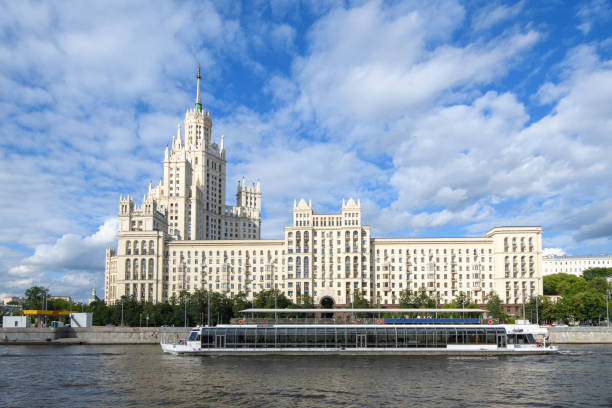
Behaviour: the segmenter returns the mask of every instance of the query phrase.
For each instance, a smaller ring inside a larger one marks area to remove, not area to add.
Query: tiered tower
[[[119,204],[119,226],[117,251],[111,250],[107,251],[106,293],[117,299],[123,295],[133,296],[140,300],[156,300],[167,299],[169,276],[169,269],[165,256],[168,243],[174,241],[260,239],[261,195],[259,182],[251,187],[247,187],[243,178],[238,190],[236,207],[225,205],[226,181],[226,152],[222,135],[219,144],[211,139],[212,123],[209,111],[205,110],[201,102],[200,87],[200,68],[198,64],[196,101],[193,108],[186,111],[182,127],[179,122],[176,135],[172,136],[170,145],[166,145],[163,164],[163,176],[155,187],[151,181],[141,206],[136,206],[132,197],[121,197]]]
[[[186,110],[183,129],[178,123],[176,135],[172,137],[171,146],[166,146],[163,177],[155,188],[150,184],[149,194],[158,204],[160,208],[168,212],[167,231],[172,238],[178,240],[237,239],[258,239],[260,235],[261,196],[259,182],[256,188],[246,188],[245,192],[237,195],[237,206],[225,206],[226,182],[226,150],[224,144],[224,136],[221,136],[219,144],[211,140],[212,122],[210,115],[202,106],[200,92],[200,69],[198,65],[196,102],[193,108]]]

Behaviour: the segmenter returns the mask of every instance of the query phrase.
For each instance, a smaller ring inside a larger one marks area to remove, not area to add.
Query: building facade
[[[306,295],[317,304],[327,297],[334,305],[347,305],[357,291],[371,302],[386,306],[398,306],[402,290],[417,291],[424,288],[429,296],[438,298],[440,304],[448,303],[462,292],[475,302],[485,303],[487,293],[496,292],[505,304],[519,304],[533,296],[542,294],[541,227],[495,227],[483,237],[467,238],[373,238],[369,227],[361,224],[361,210],[359,202],[348,199],[337,214],[315,214],[310,203],[303,200],[293,206],[293,224],[284,228],[283,239],[233,240],[175,240],[163,231],[120,231],[118,235],[118,249],[107,249],[106,301],[112,303],[124,296],[133,296],[139,300],[157,302],[176,297],[184,290],[191,293],[203,289],[234,296],[242,292],[251,300],[262,290],[278,289],[294,302],[299,302]],[[141,252],[133,252],[137,245]]]
[[[140,206],[136,206],[132,197],[121,197],[119,204],[119,225],[117,248],[107,248],[105,272],[105,301],[112,304],[124,296],[132,296],[141,301],[163,302],[179,295],[181,291],[193,292],[203,289],[234,296],[241,292],[251,299],[263,290],[278,289],[296,303],[308,295],[317,305],[324,299],[336,305],[348,305],[357,291],[372,303],[388,306],[398,305],[401,291],[424,289],[441,304],[450,302],[462,292],[474,301],[484,304],[487,293],[496,292],[505,304],[518,304],[532,296],[542,294],[542,274],[541,227],[495,227],[482,238],[373,238],[369,226],[363,225],[360,202],[352,199],[343,201],[339,212],[334,214],[315,214],[311,202],[294,202],[292,225],[285,227],[282,239],[260,239],[261,192],[259,183],[248,188],[243,178],[238,185],[235,206],[224,206],[226,164],[223,137],[220,145],[211,142],[212,121],[200,104],[199,69],[195,108],[186,112],[183,133],[180,126],[164,156],[164,177],[156,187],[151,185]]]
[[[543,256],[543,274],[547,275],[559,273],[563,273],[581,276],[586,269],[599,267],[604,268],[612,268],[612,255],[608,254],[603,254],[599,255],[576,255],[554,256]]]

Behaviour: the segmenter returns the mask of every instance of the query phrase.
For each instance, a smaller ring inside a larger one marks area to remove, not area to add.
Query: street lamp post
[[[538,305],[539,301],[539,296],[536,295],[536,324],[540,325],[539,324],[539,309]]]
[[[608,290],[605,296],[606,304],[606,313],[607,327],[610,327],[609,308],[609,301],[611,297],[612,293],[610,290]]]
[[[524,321],[526,317],[525,306],[525,292],[523,289],[522,294],[523,299],[522,303],[523,319]]]
[[[208,327],[210,327],[211,321],[211,304],[210,287],[209,290],[207,292],[207,305],[208,323]]]

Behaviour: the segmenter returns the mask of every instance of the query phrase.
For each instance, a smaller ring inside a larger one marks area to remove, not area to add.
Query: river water
[[[59,346],[0,346],[0,407],[165,406],[209,406],[316,407],[336,406],[341,407],[469,407],[480,406],[514,407],[581,407],[612,406],[612,346],[561,346],[563,354],[554,356],[451,357],[389,357],[318,356],[298,357],[287,356],[229,357],[176,356],[162,354],[159,346],[91,346],[81,345]]]

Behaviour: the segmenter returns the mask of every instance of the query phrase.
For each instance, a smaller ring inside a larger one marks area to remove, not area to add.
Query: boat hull
[[[162,349],[165,353],[217,356],[248,356],[281,355],[299,356],[308,355],[344,355],[355,356],[359,355],[378,356],[392,355],[413,356],[467,356],[536,355],[555,354],[560,353],[556,347],[525,347],[513,349],[507,348],[471,348],[467,349],[455,348],[442,348],[438,349],[426,348],[396,348],[392,349],[372,348],[353,348],[349,349],[333,348],[297,348],[285,349],[277,348],[255,349],[242,348],[238,349],[225,348],[219,349],[210,348],[206,349],[195,348],[184,344],[162,344]]]

